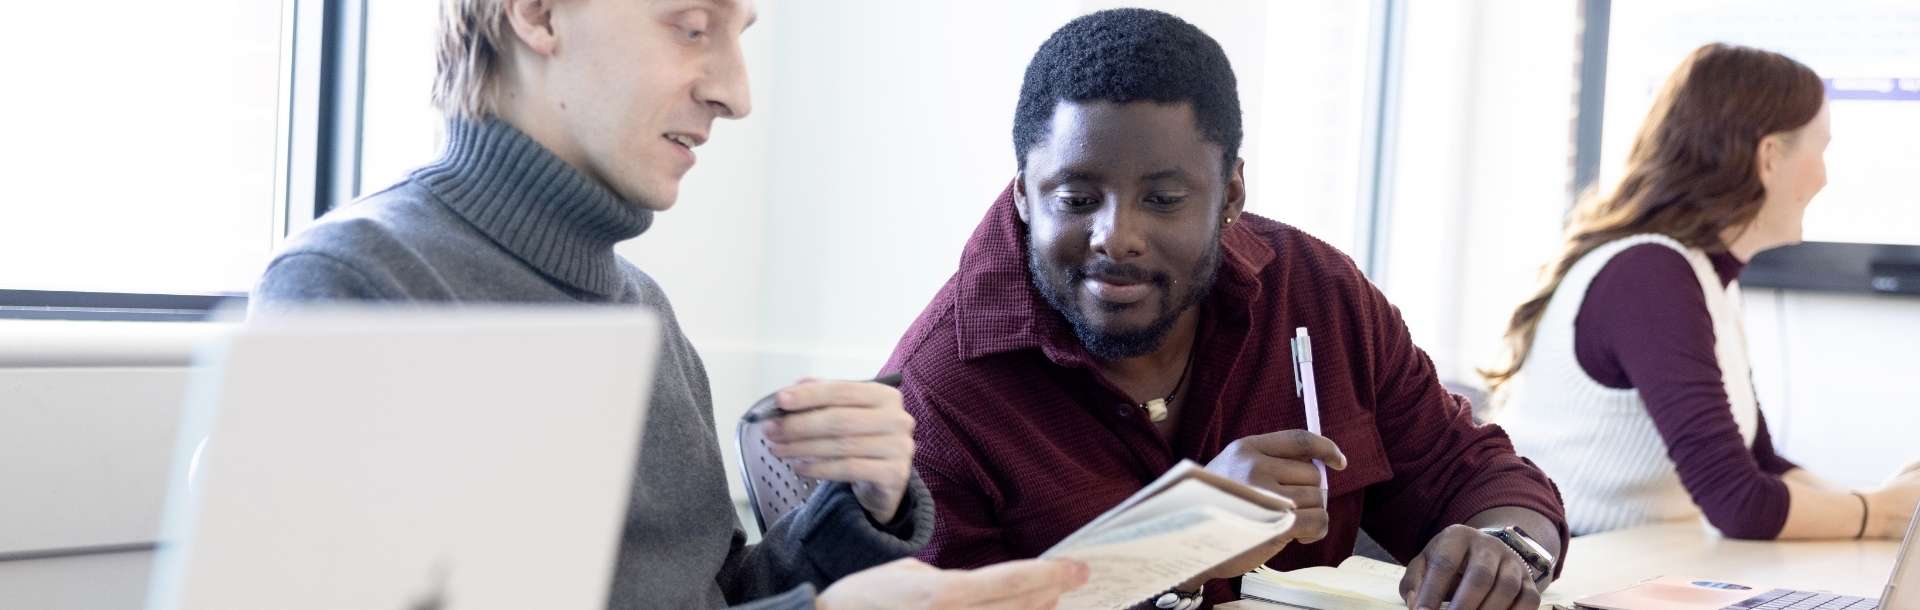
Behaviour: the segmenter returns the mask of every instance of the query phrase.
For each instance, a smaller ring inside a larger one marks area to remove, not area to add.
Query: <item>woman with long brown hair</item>
[[[1508,361],[1482,373],[1495,390],[1496,421],[1508,431],[1520,453],[1538,463],[1561,486],[1572,533],[1579,535],[1651,522],[1703,516],[1726,536],[1750,539],[1900,537],[1920,495],[1920,473],[1902,471],[1884,488],[1860,493],[1826,483],[1776,454],[1753,392],[1736,277],[1756,252],[1800,241],[1804,209],[1826,182],[1823,154],[1831,135],[1823,81],[1809,68],[1775,52],[1711,43],[1692,52],[1667,79],[1633,143],[1622,179],[1612,191],[1580,202],[1569,221],[1564,248],[1542,271],[1542,286],[1513,313],[1506,336]]]

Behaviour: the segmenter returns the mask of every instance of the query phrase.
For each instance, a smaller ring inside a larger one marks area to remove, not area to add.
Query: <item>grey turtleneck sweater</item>
[[[843,482],[823,486],[806,505],[773,525],[758,545],[746,545],[726,485],[706,374],[699,356],[681,332],[667,298],[650,277],[614,252],[614,244],[640,235],[652,222],[651,212],[626,201],[503,122],[450,122],[445,156],[396,185],[329,214],[294,239],[274,258],[252,295],[255,310],[316,301],[396,301],[445,304],[474,303],[634,304],[658,311],[664,322],[664,338],[609,601],[609,608],[716,608],[739,603],[755,608],[812,608],[814,591],[849,573],[912,554],[926,543],[934,526],[931,499],[916,475],[894,523],[876,527]]]

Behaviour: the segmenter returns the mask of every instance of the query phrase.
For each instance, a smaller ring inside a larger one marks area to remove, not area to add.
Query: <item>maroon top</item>
[[[1710,523],[1730,538],[1775,539],[1785,523],[1790,503],[1788,489],[1779,476],[1797,466],[1775,454],[1763,416],[1760,420],[1751,450],[1738,432],[1715,353],[1715,334],[1700,283],[1686,257],[1660,244],[1642,244],[1622,250],[1602,268],[1590,285],[1575,322],[1575,354],[1583,370],[1599,384],[1618,389],[1637,388],[1687,490]],[[1729,252],[1709,255],[1722,286],[1733,282],[1745,265]]]
[[[942,567],[969,567],[1038,555],[1185,458],[1205,464],[1236,438],[1304,427],[1303,403],[1295,394],[1288,340],[1301,325],[1311,332],[1323,430],[1350,460],[1346,470],[1330,471],[1329,534],[1316,544],[1292,544],[1267,564],[1280,569],[1336,564],[1350,555],[1362,526],[1395,557],[1409,561],[1443,528],[1495,507],[1516,506],[1538,511],[1566,532],[1558,490],[1536,466],[1518,456],[1499,427],[1475,425],[1465,400],[1444,391],[1427,356],[1414,346],[1396,310],[1342,252],[1292,227],[1247,213],[1223,231],[1224,257],[1215,289],[1202,305],[1186,402],[1171,442],[1164,440],[1128,397],[1093,372],[1093,358],[1028,280],[1024,234],[1007,190],[1000,195],[965,247],[959,268],[901,340],[885,369],[903,373],[905,406],[918,420],[916,466],[936,501],[936,530],[920,558]],[[1208,598],[1216,602],[1233,599],[1237,581],[1212,584]]]

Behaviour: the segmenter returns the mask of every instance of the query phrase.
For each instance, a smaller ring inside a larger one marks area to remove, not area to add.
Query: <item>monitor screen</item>
[[[1805,240],[1883,244],[1920,245],[1920,1],[1908,0],[1667,0],[1616,0],[1611,9],[1600,177],[1603,188],[1618,178],[1626,155],[1659,86],[1689,51],[1705,43],[1722,42],[1752,46],[1782,53],[1810,66],[1827,82],[1833,139],[1826,153],[1829,184],[1811,203],[1806,217]]]

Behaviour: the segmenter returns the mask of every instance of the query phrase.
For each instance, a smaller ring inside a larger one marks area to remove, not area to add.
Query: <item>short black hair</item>
[[[1018,167],[1024,171],[1029,150],[1046,136],[1057,105],[1061,102],[1105,101],[1122,104],[1143,100],[1159,103],[1190,103],[1205,139],[1224,147],[1224,165],[1230,173],[1243,133],[1236,79],[1224,51],[1215,40],[1195,26],[1169,13],[1137,8],[1103,10],[1077,18],[1059,29],[1037,50],[1026,70],[1014,119],[1013,138]]]

